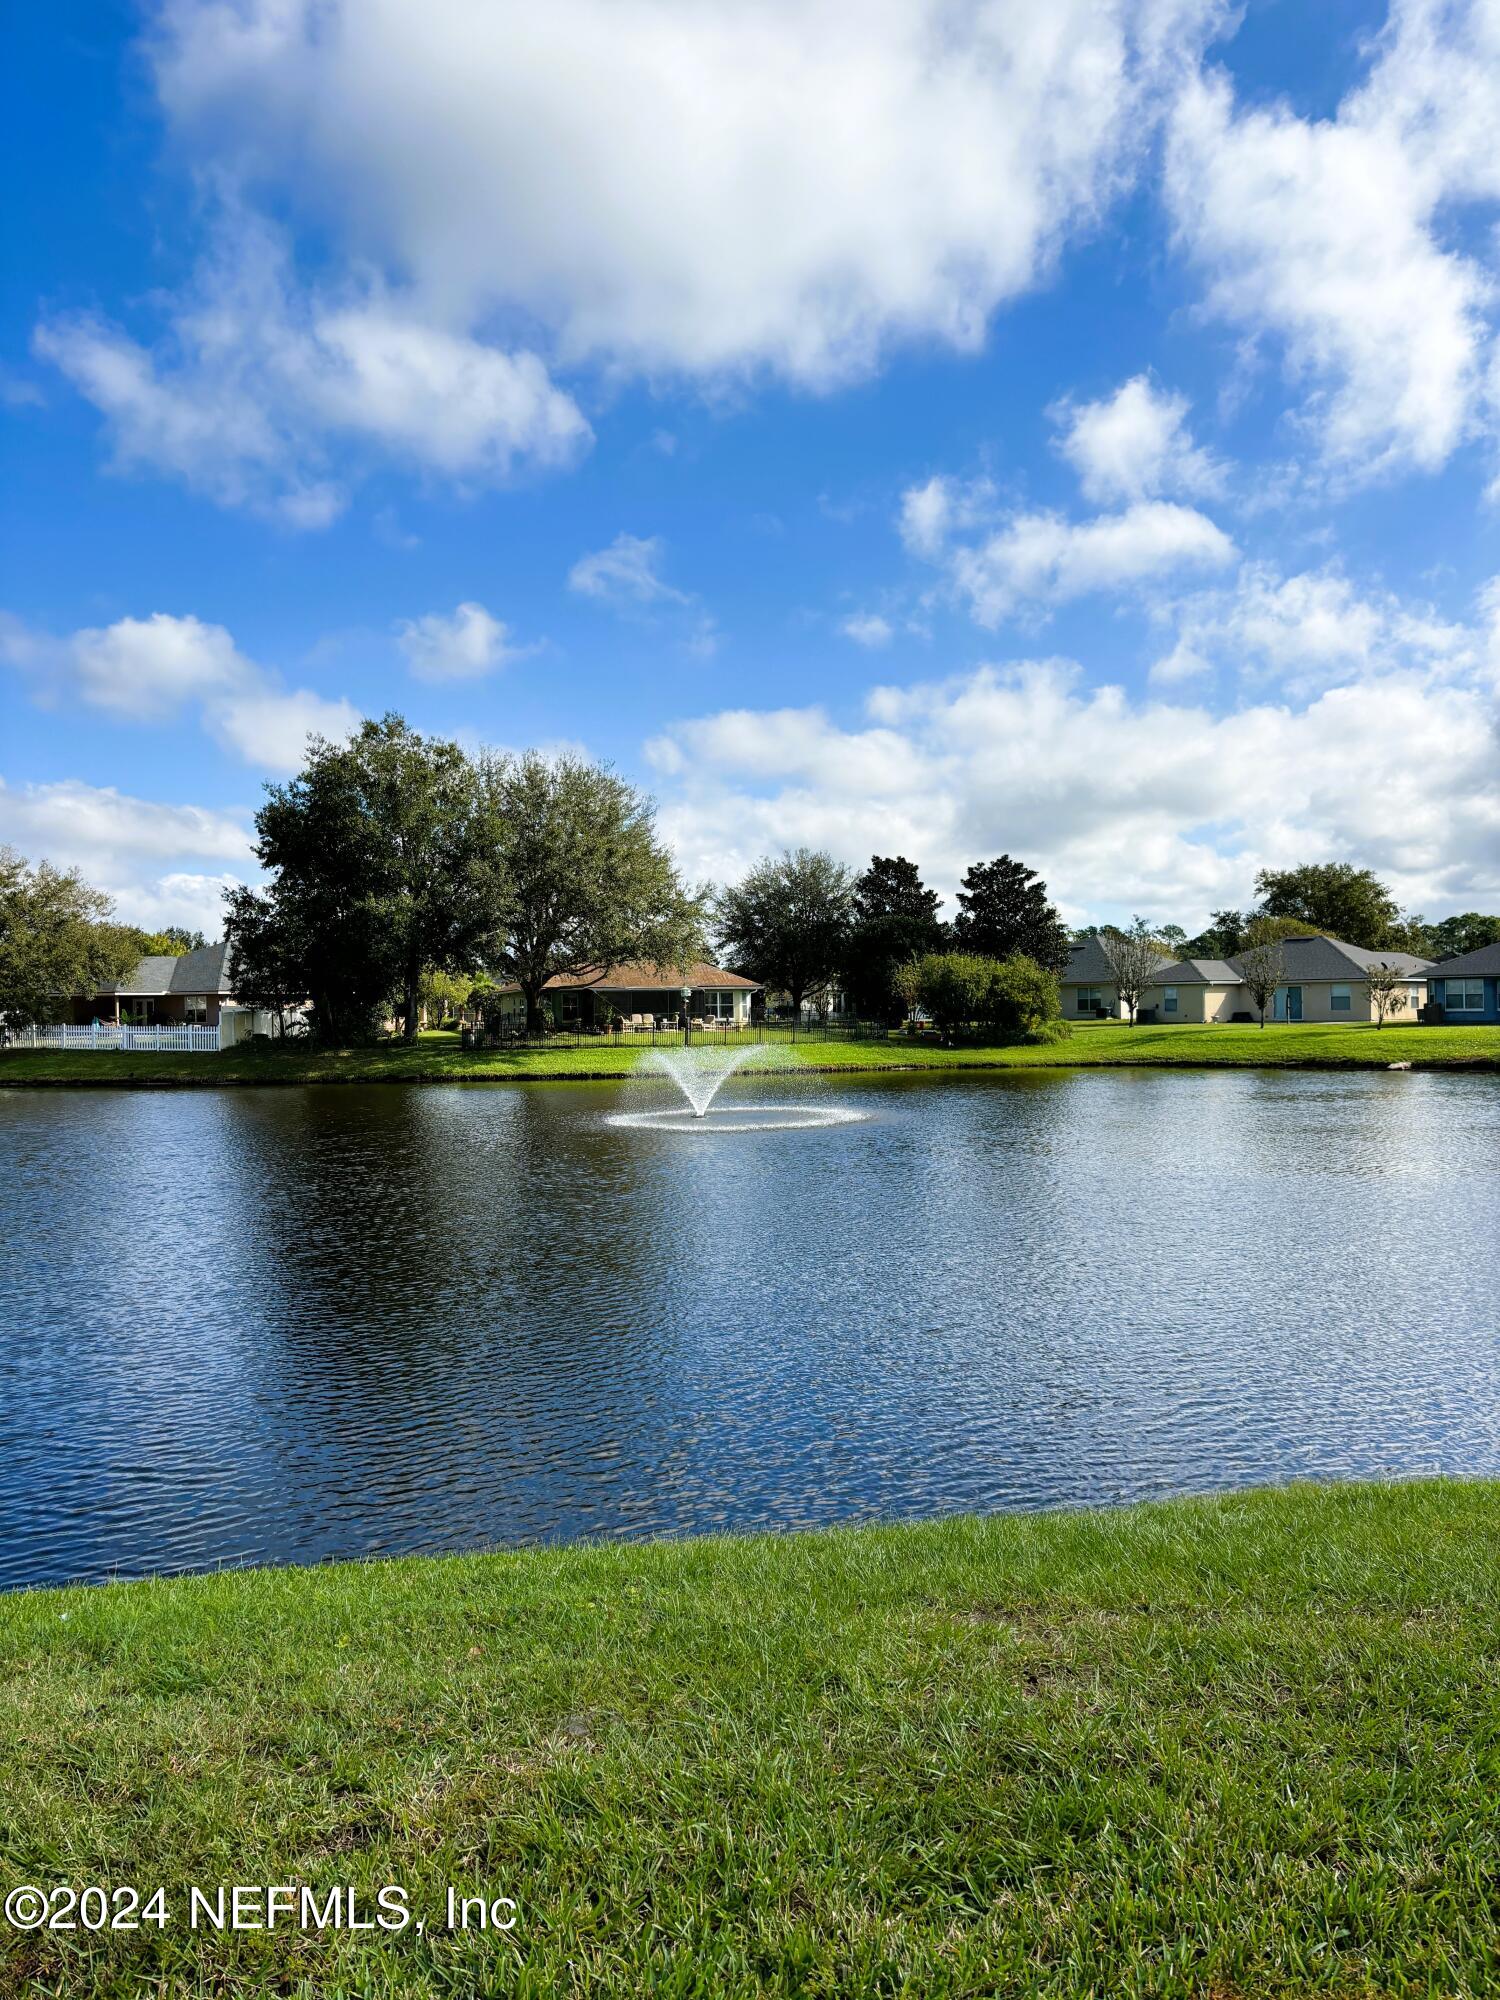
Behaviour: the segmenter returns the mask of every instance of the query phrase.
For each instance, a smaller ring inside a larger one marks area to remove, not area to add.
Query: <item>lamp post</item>
[[[684,984],[681,989],[684,1046],[690,1046],[691,1029],[689,1012],[692,990],[690,984]]]

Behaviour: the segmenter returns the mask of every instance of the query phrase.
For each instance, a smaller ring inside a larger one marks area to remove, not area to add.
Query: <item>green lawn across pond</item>
[[[22,1995],[525,1996],[1088,1996],[1263,2000],[1301,1996],[1484,1996],[1500,1990],[1500,1485],[1302,1488],[1107,1512],[957,1519],[916,1526],[267,1571],[0,1597],[0,1868],[5,1884],[162,1888],[166,1923],[123,1932],[0,1930],[0,1993]],[[364,1917],[384,1885],[402,1889],[412,1921],[403,1931],[189,1928],[190,1890],[234,1885],[353,1889]],[[446,1890],[515,1901],[515,1929],[503,1934],[447,1929]]]
[[[947,1048],[895,1034],[883,1040],[775,1037],[760,1060],[771,1067],[832,1069],[1073,1067],[1098,1065],[1379,1066],[1403,1060],[1421,1066],[1500,1068],[1500,1027],[1386,1027],[1315,1024],[1141,1026],[1088,1022],[1054,1045]],[[0,1085],[197,1085],[326,1082],[529,1080],[613,1076],[631,1072],[646,1051],[638,1044],[587,1037],[543,1049],[463,1051],[455,1034],[427,1034],[412,1047],[397,1042],[353,1050],[245,1046],[219,1055],[0,1050]]]

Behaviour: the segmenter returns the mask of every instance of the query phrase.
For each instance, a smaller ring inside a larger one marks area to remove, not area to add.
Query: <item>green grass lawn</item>
[[[1500,1991],[1500,1485],[1426,1483],[1283,1491],[1106,1513],[956,1520],[916,1527],[261,1572],[0,1598],[0,1866],[13,1883],[163,1886],[170,1923],[116,1934],[0,1932],[0,1992],[34,1995],[617,1995],[982,1996],[1482,1996]],[[187,1888],[223,1884],[355,1885],[367,1910],[379,1885],[401,1884],[423,1933],[190,1932]],[[450,1934],[443,1926],[446,1886],[516,1901],[511,1935]]]
[[[945,1048],[894,1034],[883,1041],[777,1037],[769,1044],[773,1066],[834,1069],[1071,1067],[1096,1065],[1381,1066],[1400,1060],[1420,1065],[1500,1068],[1500,1027],[1374,1027],[1350,1024],[1273,1024],[1267,1027],[1175,1025],[1131,1027],[1115,1023],[1084,1023],[1060,1043],[1038,1046]],[[106,1052],[0,1050],[0,1086],[49,1084],[200,1085],[263,1083],[502,1080],[606,1077],[629,1073],[646,1052],[638,1045],[587,1038],[545,1049],[464,1052],[455,1034],[423,1035],[413,1048],[396,1042],[358,1050],[242,1047],[222,1054],[194,1055]]]

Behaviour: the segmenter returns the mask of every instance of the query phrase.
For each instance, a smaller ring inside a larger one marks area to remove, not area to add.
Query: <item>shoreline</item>
[[[1500,1073],[1500,1026],[1374,1027],[1343,1024],[1276,1024],[1266,1029],[1233,1025],[1127,1026],[1081,1024],[1062,1042],[958,1047],[826,1037],[806,1042],[747,1043],[742,1051],[762,1050],[753,1073],[827,1075],[1032,1072],[1037,1070],[1168,1069],[1211,1071],[1227,1069],[1384,1070],[1399,1062],[1421,1072]],[[99,1051],[0,1050],[0,1089],[211,1089],[365,1083],[429,1085],[480,1083],[618,1082],[635,1074],[648,1050],[625,1044],[462,1051],[451,1034],[430,1034],[413,1047],[396,1042],[355,1049],[241,1049],[205,1054]]]

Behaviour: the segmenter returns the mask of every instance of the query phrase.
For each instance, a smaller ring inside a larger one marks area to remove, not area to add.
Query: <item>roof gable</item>
[[[1450,976],[1481,976],[1500,977],[1500,940],[1465,953],[1434,963],[1429,969],[1428,978],[1446,978]]]

